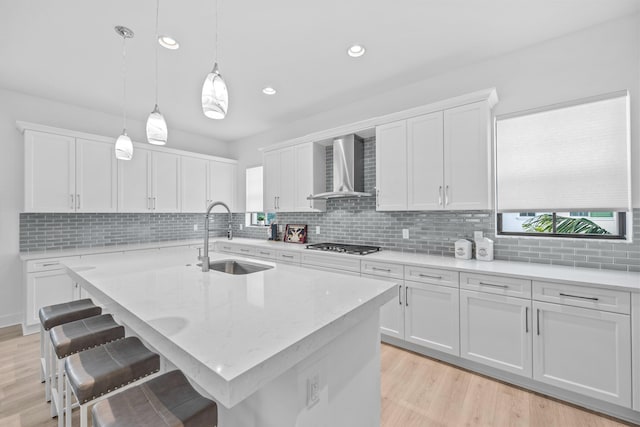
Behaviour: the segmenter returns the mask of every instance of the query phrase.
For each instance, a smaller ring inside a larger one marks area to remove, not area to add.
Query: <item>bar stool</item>
[[[102,309],[94,304],[90,299],[82,299],[74,301],[42,307],[39,311],[39,317],[41,325],[40,330],[41,372],[41,381],[45,381],[45,397],[47,402],[51,400],[51,374],[53,363],[52,352],[49,337],[48,331],[52,328],[59,325],[73,321],[102,314]]]
[[[160,426],[175,427],[217,427],[218,416],[216,403],[200,395],[190,384],[182,372],[175,370],[161,375],[142,384],[116,394],[94,405],[92,411],[93,427],[120,427],[141,426],[156,427]]]
[[[80,407],[80,417],[81,427],[87,427],[87,406],[96,400],[107,396],[114,391],[158,372],[160,368],[160,359],[159,355],[147,349],[137,337],[128,337],[69,356],[65,362],[66,379],[65,384],[65,410],[59,416],[65,416],[65,426],[71,427],[71,413],[72,399],[71,392],[76,398]]]
[[[57,375],[57,387],[54,387],[55,382],[52,381],[52,395],[51,416],[59,415],[58,424],[63,427],[63,416],[59,416],[64,410],[63,392],[64,362],[67,357],[76,353],[123,338],[125,334],[124,327],[115,322],[111,314],[104,314],[59,325],[51,328],[49,332],[51,345],[57,358],[56,369],[52,371],[52,379]]]

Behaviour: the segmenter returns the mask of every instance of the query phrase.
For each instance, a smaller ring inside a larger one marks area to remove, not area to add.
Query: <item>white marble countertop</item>
[[[255,260],[246,261],[272,266],[269,270],[245,275],[232,275],[215,271],[204,273],[196,265],[196,250],[182,247],[150,253],[146,252],[108,255],[69,261],[67,267],[73,278],[108,306],[115,306],[150,327],[168,342],[158,344],[175,346],[189,356],[189,360],[176,366],[201,374],[207,384],[206,391],[226,407],[231,407],[365,318],[397,295],[393,280],[380,281]],[[211,260],[242,257],[212,252]]]

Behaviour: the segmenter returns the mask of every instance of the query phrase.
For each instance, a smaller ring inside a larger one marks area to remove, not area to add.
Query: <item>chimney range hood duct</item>
[[[311,200],[341,198],[371,197],[373,195],[364,192],[364,146],[362,138],[352,134],[334,139],[333,144],[333,191],[311,195],[307,199]]]

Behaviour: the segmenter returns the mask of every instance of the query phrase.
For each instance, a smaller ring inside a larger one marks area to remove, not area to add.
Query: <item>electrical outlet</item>
[[[283,226],[282,224],[278,224],[278,232],[283,232]]]
[[[315,374],[308,378],[307,379],[307,408],[311,407],[318,403],[320,399],[320,393],[319,374]]]
[[[243,225],[241,224],[239,224],[239,230],[243,230]]]
[[[320,234],[320,226],[316,226],[316,233],[317,235]]]
[[[193,227],[193,231],[198,231],[198,224],[194,224]]]
[[[403,239],[409,239],[409,229],[403,229],[402,231],[402,235]]]

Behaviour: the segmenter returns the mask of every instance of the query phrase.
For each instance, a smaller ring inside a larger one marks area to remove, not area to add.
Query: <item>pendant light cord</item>
[[[156,11],[155,34],[156,38],[155,59],[155,103],[157,108],[158,102],[158,72],[159,74],[158,67],[158,52],[159,46],[158,48],[159,36],[158,30],[159,24],[159,5],[160,1],[158,0],[156,2]]]
[[[126,112],[127,92],[126,71],[127,73],[126,64],[126,39],[127,39],[126,35],[123,35],[123,46],[122,55],[123,61],[122,65],[123,81],[123,128],[126,133]]]

